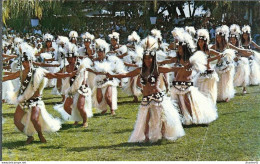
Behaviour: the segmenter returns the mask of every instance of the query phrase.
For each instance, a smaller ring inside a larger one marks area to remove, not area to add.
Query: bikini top
[[[149,75],[147,79],[146,79],[140,75],[141,76],[140,81],[142,85],[148,84],[147,83],[147,82],[151,84],[151,86],[154,86],[156,83],[158,79],[159,78],[153,75]]]

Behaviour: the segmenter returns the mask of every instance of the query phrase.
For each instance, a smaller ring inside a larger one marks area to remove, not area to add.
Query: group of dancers
[[[205,29],[196,30],[190,26],[183,28],[175,27],[172,32],[175,41],[169,44],[163,42],[161,32],[154,28],[150,35],[142,39],[135,31],[128,37],[128,44],[124,45],[120,44],[119,33],[113,32],[109,35],[110,44],[101,38],[95,39],[93,35],[87,32],[82,35],[82,42],[78,42],[79,38],[77,31],[70,31],[69,37],[63,36],[54,37],[50,34],[44,34],[42,38],[33,36],[22,39],[14,35],[3,36],[3,52],[4,69],[2,98],[4,102],[17,105],[14,115],[14,125],[28,137],[25,144],[30,144],[34,139],[33,135],[37,132],[41,142],[46,142],[42,132],[55,132],[59,130],[63,122],[74,121],[76,125],[82,120],[82,127],[88,127],[88,118],[93,116],[92,107],[94,107],[104,115],[109,107],[112,116],[117,109],[117,88],[121,89],[126,93],[133,96],[134,102],[138,102],[138,97],[143,95],[133,131],[128,142],[155,142],[163,138],[170,140],[175,140],[185,135],[183,125],[200,124],[209,124],[217,119],[218,115],[216,103],[220,101],[227,102],[235,96],[235,86],[243,87],[242,93],[246,94],[248,85],[260,85],[260,53],[252,50],[252,46],[259,50],[260,48],[251,38],[251,29],[248,25],[241,27],[234,24],[229,27],[225,25],[219,26],[216,30],[215,44],[210,44],[209,32]],[[52,94],[61,95],[62,103],[56,105],[52,108],[61,114],[61,118],[54,118],[46,109],[42,98],[45,87],[53,87]]]

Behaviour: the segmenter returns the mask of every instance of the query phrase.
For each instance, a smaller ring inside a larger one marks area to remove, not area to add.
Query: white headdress
[[[65,57],[75,57],[79,56],[78,51],[78,49],[76,45],[71,43],[72,42],[67,42],[69,43],[65,44],[64,50],[65,48]]]
[[[114,33],[108,35],[111,40],[112,38],[117,40],[118,44],[119,42],[119,36],[120,34],[116,32],[112,32]]]
[[[91,33],[86,32],[82,37],[84,41],[85,43],[85,41],[88,42],[92,42],[94,39],[95,38],[94,35],[90,34]]]
[[[53,37],[54,39],[53,35],[47,33],[47,35],[46,33],[43,37],[44,41],[53,41]]]
[[[175,37],[176,37],[184,32],[184,30],[185,29],[176,27],[172,30],[174,31],[171,31],[171,32],[174,38]]]
[[[24,40],[18,37],[17,36],[14,40],[15,45],[21,44],[23,41]]]
[[[198,41],[200,39],[207,41],[207,43],[208,45],[210,40],[209,37],[209,33],[207,29],[199,29],[197,32],[197,37]]]
[[[232,24],[230,27],[230,37],[235,37],[239,38],[239,37],[241,33],[240,27],[236,24]]]
[[[158,48],[158,42],[156,38],[155,40],[155,38],[151,36],[147,36],[146,38],[141,41],[141,46],[143,47],[144,51],[144,55],[149,55],[154,56],[156,52],[156,51]]]
[[[35,59],[35,51],[29,44],[24,42],[25,43],[23,43],[19,46],[20,52],[20,57],[22,57],[22,61],[29,61],[27,60],[34,61]]]
[[[75,31],[71,31],[69,34],[69,38],[72,39],[72,38],[77,39],[78,35],[79,34]]]
[[[229,27],[226,25],[222,25],[222,26],[217,28],[216,31],[216,35],[220,35],[225,37],[226,42],[228,42],[229,32]]]
[[[109,45],[105,40],[98,38],[100,39],[96,39],[95,42],[96,47],[95,45],[96,51],[104,51],[105,53],[109,52]]]
[[[196,48],[195,44],[191,35],[187,32],[184,32],[177,35],[179,36],[177,36],[178,40],[177,45],[183,44],[181,45],[188,45],[186,46],[193,50]]]
[[[151,32],[152,36],[159,40],[160,41],[162,41],[162,38],[161,31],[156,29],[153,29]]]
[[[251,27],[248,25],[244,25],[242,29],[242,33],[246,33],[250,34],[251,32]]]
[[[62,36],[58,36],[58,37],[56,41],[57,44],[60,45],[69,43],[69,41],[68,37]]]
[[[131,42],[138,42],[136,43],[140,42],[140,37],[134,30],[131,35],[128,36],[128,41]]]
[[[193,38],[195,36],[196,32],[195,28],[192,26],[186,26],[185,29],[186,33],[187,31]]]

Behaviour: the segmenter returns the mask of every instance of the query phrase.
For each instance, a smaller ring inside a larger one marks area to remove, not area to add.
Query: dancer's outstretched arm
[[[109,78],[118,78],[119,79],[127,77],[134,77],[140,74],[141,70],[141,68],[138,68],[134,70],[127,73],[114,75],[111,75],[108,73],[105,75]]]

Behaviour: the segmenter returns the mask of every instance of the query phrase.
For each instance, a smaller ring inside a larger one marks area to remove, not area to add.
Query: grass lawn
[[[3,127],[3,161],[13,161],[17,160],[22,161],[105,161],[115,160],[134,161],[152,161],[156,160],[167,161],[187,161],[191,160],[208,161],[225,161],[244,160],[249,161],[256,160],[260,160],[260,138],[259,134],[260,130],[260,86],[247,88],[249,93],[244,96],[240,95],[242,88],[237,88],[238,93],[234,99],[227,103],[218,103],[219,119],[208,126],[193,126],[185,127],[186,135],[174,142],[163,140],[156,143],[134,144],[126,143],[133,129],[137,115],[139,103],[132,103],[132,97],[128,97],[119,89],[117,116],[111,116],[110,111],[105,115],[100,115],[96,113],[93,118],[89,118],[89,127],[85,129],[78,126],[74,126],[72,122],[66,122],[58,133],[50,134],[45,134],[47,141],[46,145],[41,143],[35,134],[35,141],[30,145],[24,146],[27,137],[22,133],[17,131],[13,122],[13,114],[15,110],[14,105],[3,105],[3,116],[5,120]],[[51,95],[51,89],[45,89],[43,99],[46,105],[47,111],[56,117],[60,117],[58,113],[52,107],[62,99],[58,96]]]

